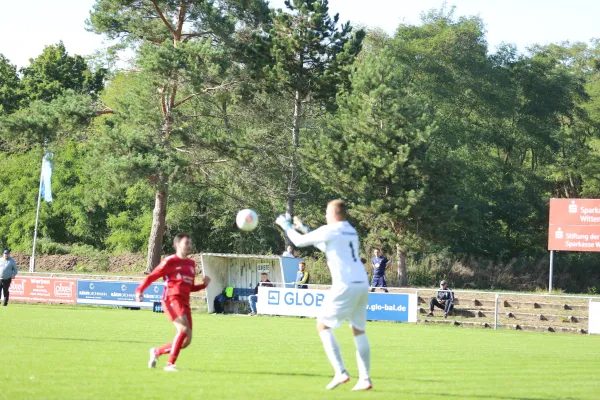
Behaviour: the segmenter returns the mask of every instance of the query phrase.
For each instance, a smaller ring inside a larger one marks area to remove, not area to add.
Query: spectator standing
[[[447,318],[448,315],[453,308],[454,296],[453,291],[447,286],[447,282],[443,279],[440,284],[440,288],[437,293],[437,297],[432,297],[430,301],[430,312],[428,315],[429,317],[433,317],[434,306],[444,310],[444,318]]]
[[[14,259],[10,255],[10,250],[4,250],[3,254],[3,258],[0,262],[0,286],[4,299],[3,306],[7,306],[9,298],[9,288],[18,271],[17,265]]]
[[[254,290],[254,295],[249,296],[249,302],[251,310],[251,312],[249,315],[253,316],[257,314],[257,308],[258,290],[260,286],[271,287],[273,287],[273,285],[268,279],[267,273],[262,272],[264,273],[261,273],[261,280],[256,286]]]
[[[292,258],[296,258],[295,257],[293,253],[293,248],[292,246],[288,246],[286,250],[282,255],[282,257]]]
[[[384,292],[388,293],[385,271],[389,260],[382,254],[381,249],[377,248],[374,251],[374,256],[372,259],[373,272],[373,276],[371,284],[371,292],[374,292],[376,287],[381,287],[384,291]]]
[[[295,285],[296,288],[301,289],[308,289],[308,286],[310,277],[310,273],[306,270],[306,266],[304,262],[302,260],[299,264],[299,269],[297,273],[296,280],[295,282],[291,282],[292,285]]]

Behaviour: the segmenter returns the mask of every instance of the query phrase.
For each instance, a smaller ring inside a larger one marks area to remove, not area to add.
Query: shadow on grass
[[[409,392],[405,394],[424,396],[431,398],[447,398],[493,400],[578,400],[580,399],[569,397],[526,397],[520,396],[518,397],[512,396],[476,394],[469,395],[448,393],[422,392]],[[326,380],[331,378],[330,374],[301,373],[266,371],[213,370],[205,369],[185,368],[185,371],[223,374],[257,375],[262,376],[276,376],[299,377],[314,377],[323,378]],[[414,379],[392,378],[379,377],[374,379],[375,385],[375,391],[384,393],[386,392],[393,393],[394,397],[398,394],[398,390],[388,391],[377,385],[377,382],[394,381],[410,381],[443,384],[443,379]]]
[[[64,311],[74,310],[78,311],[95,310],[107,310],[116,311],[120,310],[131,311],[141,311],[135,307],[119,306],[115,306],[84,304],[45,304],[19,303],[15,302],[13,303],[9,303],[9,307],[12,306],[12,308],[46,309],[50,309]],[[151,307],[149,307],[144,309],[146,312],[151,310]]]
[[[449,398],[472,399],[478,399],[491,400],[495,399],[500,400],[578,400],[580,399],[569,397],[528,397],[518,396],[520,397],[497,395],[486,395],[482,394],[480,395],[474,394],[470,395],[460,394],[455,394],[446,392],[444,393],[422,392],[408,392],[412,395],[434,396],[437,398]]]
[[[186,368],[187,371],[210,373],[214,373],[231,374],[231,373],[243,375],[256,375],[279,376],[302,377],[319,377],[329,379],[333,376],[329,374],[299,373],[289,372],[261,371],[218,370],[200,369],[190,369]],[[424,382],[433,383],[439,383],[443,381],[439,379],[410,379],[410,381]],[[406,381],[409,379],[395,378],[377,378],[376,381]]]
[[[292,373],[276,372],[272,372],[264,371],[266,372],[256,371],[252,371],[218,370],[197,369],[191,368],[185,368],[186,371],[199,372],[209,373],[226,374],[254,375],[283,376],[311,377],[320,377],[331,378],[331,376],[323,374],[303,373]]]
[[[24,336],[18,335],[20,336],[12,336],[19,339],[38,340],[43,340],[66,341],[70,341],[91,342],[95,342],[126,343],[149,344],[153,344],[156,342],[150,341],[128,340],[123,340],[107,339],[103,340],[99,339],[79,338],[67,338],[49,337],[35,336],[37,337],[29,336]]]

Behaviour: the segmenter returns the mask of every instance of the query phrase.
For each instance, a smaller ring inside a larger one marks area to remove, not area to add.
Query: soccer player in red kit
[[[203,284],[195,285],[196,263],[188,257],[192,249],[191,240],[187,234],[181,233],[174,238],[173,243],[176,253],[164,259],[151,274],[149,274],[136,290],[136,298],[138,302],[143,301],[143,293],[156,279],[163,278],[166,286],[163,295],[162,303],[163,309],[169,319],[175,326],[177,332],[173,341],[160,347],[150,349],[150,355],[149,368],[155,368],[159,355],[169,354],[168,362],[164,371],[177,371],[175,363],[181,349],[186,347],[191,343],[192,335],[192,321],[190,303],[190,293],[202,290],[207,287],[210,282],[210,278],[205,276]]]

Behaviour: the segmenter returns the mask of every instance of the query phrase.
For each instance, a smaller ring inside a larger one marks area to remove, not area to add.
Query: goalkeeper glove
[[[289,214],[282,214],[277,217],[275,223],[278,225],[285,231],[292,228],[292,223],[291,223]]]
[[[303,234],[307,234],[308,233],[311,231],[309,227],[302,222],[298,217],[294,216],[293,219],[293,225],[294,229]]]

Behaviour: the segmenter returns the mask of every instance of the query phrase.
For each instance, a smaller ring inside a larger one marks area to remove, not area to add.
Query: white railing
[[[509,292],[495,292],[481,291],[459,290],[452,290],[455,299],[460,299],[460,294],[469,295],[479,295],[494,296],[494,329],[498,329],[499,319],[499,301],[501,297],[506,297],[540,298],[555,299],[586,300],[588,305],[588,316],[589,314],[589,303],[595,299],[600,299],[600,296],[588,295],[566,295],[544,294],[529,293]],[[450,290],[422,288],[421,289],[409,288],[387,288],[393,290],[412,291],[418,296],[420,292],[450,292]]]

